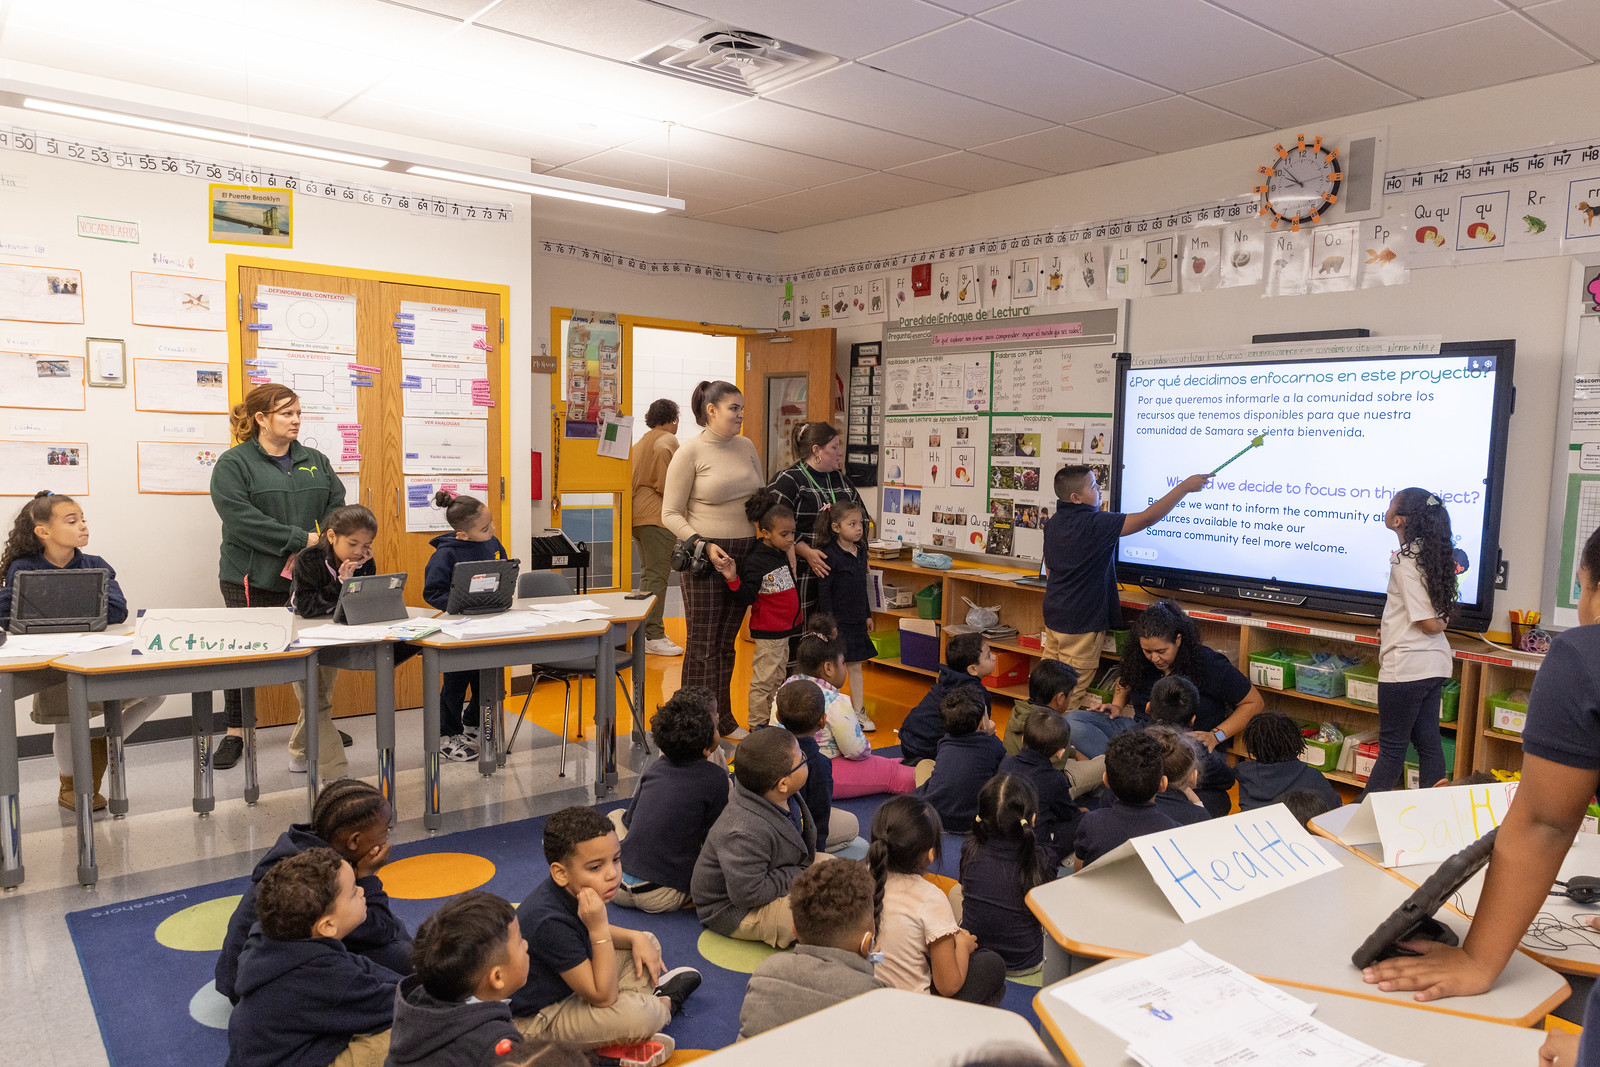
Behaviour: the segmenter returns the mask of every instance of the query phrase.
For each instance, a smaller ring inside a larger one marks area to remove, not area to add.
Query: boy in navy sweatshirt
[[[1005,756],[1004,744],[995,736],[995,728],[989,717],[987,704],[963,686],[948,695],[940,709],[944,735],[939,741],[930,776],[915,791],[937,810],[944,831],[952,833],[970,832],[978,805],[978,796],[984,785],[996,772]]]
[[[341,941],[367,917],[364,896],[351,866],[330,848],[313,848],[282,860],[263,877],[257,896],[259,918],[239,959],[237,986],[241,998],[230,1016],[228,1067],[325,1067],[349,1048],[358,1063],[376,1063],[387,1053],[399,974],[349,951]]]
[[[662,755],[645,771],[622,818],[622,881],[613,903],[651,913],[675,911],[690,903],[690,882],[694,865],[708,832],[727,804],[730,788],[727,770],[713,759],[718,751],[716,699],[708,688],[695,686],[681,688],[659,709],[651,721],[652,735]]]
[[[1001,763],[998,772],[1024,778],[1033,785],[1038,795],[1037,815],[1034,830],[1035,840],[1042,852],[1041,866],[1047,871],[1052,870],[1071,853],[1078,825],[1083,813],[1072,797],[1072,787],[1066,775],[1056,768],[1071,747],[1071,731],[1066,715],[1045,706],[1032,709],[1022,732],[1022,747],[1016,754],[1007,756]],[[1052,664],[1071,672],[1066,665],[1046,660],[1039,665]]]
[[[507,999],[527,981],[530,954],[513,907],[502,898],[487,892],[467,892],[449,901],[419,926],[413,949],[414,974],[400,982],[386,1067],[478,1067],[494,1059],[498,1049],[521,1042]]]
[[[1253,717],[1241,733],[1252,758],[1240,761],[1235,768],[1239,787],[1240,810],[1249,810],[1278,803],[1286,793],[1298,791],[1309,792],[1322,799],[1329,811],[1343,803],[1323,773],[1301,761],[1306,742],[1299,726],[1289,717],[1277,712],[1262,712]]]
[[[1168,786],[1163,772],[1164,752],[1159,740],[1147,731],[1137,730],[1119,734],[1109,741],[1106,753],[1105,784],[1116,799],[1110,806],[1091,811],[1080,821],[1074,844],[1074,870],[1080,870],[1132,838],[1178,827],[1177,822],[1156,807],[1153,799]]]
[[[941,708],[947,696],[957,690],[972,694],[988,711],[990,696],[981,679],[995,672],[996,661],[987,639],[980,633],[967,633],[951,637],[947,646],[945,663],[933,688],[907,715],[899,731],[902,761],[914,765],[922,760],[936,758],[939,741],[945,732],[941,718]]]
[[[434,495],[434,504],[442,509],[453,531],[439,535],[428,542],[434,551],[425,568],[423,595],[425,603],[441,612],[446,610],[456,565],[460,563],[507,559],[508,553],[496,535],[492,511],[481,501],[468,495],[453,495],[444,489]],[[479,714],[475,691],[477,671],[458,671],[444,674],[441,681],[440,708],[440,752],[451,761],[464,762],[476,759],[479,734]]]
[[[750,608],[749,631],[755,644],[748,701],[748,728],[752,731],[769,723],[771,700],[785,676],[790,652],[789,638],[797,632],[800,614],[799,592],[789,557],[797,540],[795,512],[771,489],[758,490],[746,503],[746,516],[757,525],[758,540],[734,575],[723,571],[735,604]]]

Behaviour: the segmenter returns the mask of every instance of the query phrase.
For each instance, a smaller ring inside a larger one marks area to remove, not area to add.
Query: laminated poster
[[[230,446],[225,442],[205,443],[198,442],[140,441],[136,443],[138,492],[142,494],[178,494],[209,495],[211,473],[218,458]]]
[[[89,491],[88,465],[89,459],[87,443],[81,442],[65,442],[49,440],[0,440],[0,496],[14,496],[31,497],[43,487],[55,493],[74,496],[87,495]]]
[[[135,410],[180,413],[225,414],[229,411],[228,365],[223,363],[135,358],[133,362]]]
[[[79,410],[85,410],[85,388],[84,357],[13,352],[0,352],[0,406],[13,408]]]

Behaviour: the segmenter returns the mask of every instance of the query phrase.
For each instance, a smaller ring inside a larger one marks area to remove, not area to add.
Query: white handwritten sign
[[[134,647],[140,655],[170,658],[261,655],[285,650],[292,638],[292,616],[284,609],[214,609],[153,609],[142,613],[136,625]]]
[[[1487,834],[1502,822],[1518,786],[1514,781],[1485,784],[1374,793],[1366,797],[1339,837],[1350,846],[1380,841],[1383,865],[1389,867],[1441,862]]]
[[[1137,838],[1129,843],[1143,862],[1149,874],[1185,923],[1215,914],[1332,871],[1338,866],[1281,804]]]

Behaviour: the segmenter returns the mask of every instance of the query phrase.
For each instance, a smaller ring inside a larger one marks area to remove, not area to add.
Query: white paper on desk
[[[1381,841],[1382,863],[1388,868],[1443,861],[1487,834],[1502,822],[1517,788],[1517,782],[1497,782],[1487,784],[1372,793],[1367,795],[1340,835],[1340,841],[1351,846]]]
[[[66,655],[96,650],[130,643],[133,639],[132,635],[98,633],[83,633],[10,635],[4,645],[0,647],[0,654],[7,657],[49,655]]]
[[[564,601],[557,603],[547,603],[541,600],[524,601],[515,609],[547,613],[575,610],[597,611],[603,613],[607,611],[606,606],[592,599],[584,599],[575,601]]]
[[[441,631],[452,636],[461,637],[477,637],[500,636],[520,633],[550,625],[549,620],[526,613],[505,612],[499,614],[448,621],[440,624]]]
[[[296,635],[296,643],[306,642],[329,643],[368,643],[386,640],[389,636],[389,624],[359,625],[350,625],[334,623],[302,628]]]
[[[557,608],[530,609],[529,614],[540,616],[550,622],[559,622],[566,623],[598,620],[612,618],[608,612],[582,609],[570,610],[565,610]]]
[[[1239,1003],[1258,1005],[1289,1015],[1310,1016],[1315,1007],[1249,974],[1191,942],[1052,989],[1050,994],[1129,1042],[1173,1032],[1186,1032],[1200,1025],[1220,1009]]]
[[[1152,878],[1185,923],[1224,911],[1337,869],[1337,863],[1310,836],[1282,803],[1139,837],[1129,842]]]
[[[1424,1067],[1421,1063],[1382,1052],[1307,1015],[1279,1012],[1261,1003],[1237,1002],[1181,1029],[1175,1029],[1131,1043],[1126,1052],[1145,1067],[1237,1067],[1244,1064],[1305,1065],[1312,1067]]]

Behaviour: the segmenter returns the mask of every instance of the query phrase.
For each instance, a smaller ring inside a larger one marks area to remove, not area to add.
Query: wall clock
[[[1275,146],[1277,157],[1272,163],[1258,168],[1258,173],[1266,176],[1264,183],[1253,188],[1263,199],[1259,214],[1272,216],[1271,228],[1275,229],[1281,224],[1289,224],[1291,231],[1297,231],[1302,223],[1317,223],[1325,211],[1336,203],[1344,177],[1337,149],[1323,144],[1320,135],[1308,144],[1305,135],[1299,135],[1296,146],[1287,149],[1282,143]]]

